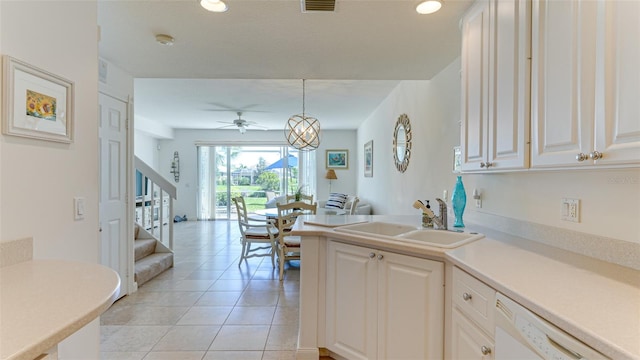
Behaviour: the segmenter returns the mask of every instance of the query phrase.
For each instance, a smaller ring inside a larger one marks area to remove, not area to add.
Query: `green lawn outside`
[[[231,186],[231,197],[243,196],[248,210],[251,212],[260,209],[264,209],[266,201],[267,201],[265,192],[261,188],[260,186],[253,186],[248,185],[244,186]],[[226,185],[218,185],[216,189],[218,196],[218,205],[226,205]]]

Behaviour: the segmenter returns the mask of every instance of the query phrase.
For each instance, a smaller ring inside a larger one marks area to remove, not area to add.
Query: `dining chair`
[[[299,201],[305,202],[309,204],[313,204],[313,195],[310,195],[300,194],[300,199]],[[296,195],[295,194],[293,195],[287,195],[285,199],[285,200],[287,203],[297,201],[296,199]]]
[[[240,266],[243,260],[254,257],[271,257],[272,267],[275,267],[274,257],[277,250],[277,246],[276,242],[278,237],[278,230],[272,219],[263,219],[249,218],[244,197],[234,197],[233,201],[236,207],[239,228],[241,235],[242,250],[238,266]],[[252,248],[253,245],[258,246]]]
[[[292,260],[300,260],[300,236],[295,236],[287,235],[295,223],[298,216],[304,214],[316,214],[317,208],[317,203],[310,204],[301,201],[277,205],[278,211],[277,224],[279,233],[277,246],[279,271],[279,280],[283,280],[285,261]]]
[[[356,213],[357,205],[360,200],[359,197],[356,196],[352,199],[350,208],[348,214],[353,215]]]

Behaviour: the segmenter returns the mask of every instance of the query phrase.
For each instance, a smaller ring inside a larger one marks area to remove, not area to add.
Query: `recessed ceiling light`
[[[173,44],[175,40],[172,36],[164,34],[160,34],[156,35],[156,40],[159,44],[169,46],[173,45]]]
[[[228,10],[228,6],[223,1],[219,0],[201,0],[200,5],[205,9],[212,12],[225,12]]]
[[[417,4],[416,11],[420,14],[430,14],[436,12],[441,8],[442,4],[443,3],[439,0],[429,0],[421,2],[418,6]]]

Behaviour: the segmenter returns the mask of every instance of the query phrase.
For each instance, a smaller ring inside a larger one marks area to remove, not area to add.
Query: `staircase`
[[[135,167],[140,176],[140,192],[144,187],[144,195],[136,196],[136,222],[134,234],[134,256],[135,262],[134,279],[138,287],[152,279],[169,268],[173,267],[173,201],[176,197],[176,187],[140,159],[135,156]],[[138,175],[136,175],[136,183],[138,180]]]
[[[173,252],[165,246],[148,232],[136,224],[136,237],[134,243],[135,264],[134,279],[138,287],[152,279],[169,268],[173,267]]]

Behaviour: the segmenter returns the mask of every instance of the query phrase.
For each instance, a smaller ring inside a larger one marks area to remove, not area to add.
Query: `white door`
[[[604,154],[602,160],[598,160],[597,164],[636,164],[640,162],[640,102],[638,98],[640,91],[640,47],[638,43],[640,36],[640,1],[606,1],[599,10],[599,14],[604,21],[604,34],[603,49],[598,50],[603,53],[604,60],[603,73],[597,80],[602,80],[604,84],[599,83],[597,89],[604,90],[604,110],[596,113],[596,145],[594,149]]]
[[[529,139],[530,67],[529,24],[530,18],[529,1],[521,0],[501,0],[491,2],[490,60],[489,83],[488,123],[487,142],[489,149],[487,153],[491,169],[499,170],[528,168],[529,152]]]
[[[577,155],[591,153],[593,146],[595,89],[596,47],[596,1],[537,1],[533,3],[532,28],[532,64],[531,111],[532,133],[531,167],[578,166],[590,166],[592,161],[576,160]]]
[[[444,266],[442,262],[385,252],[377,252],[378,268],[378,359],[443,359],[444,327]]]
[[[377,254],[374,250],[330,241],[328,247],[326,309],[327,347],[332,351],[348,359],[361,360],[376,358],[377,334]]]
[[[99,120],[100,168],[100,217],[101,239],[101,263],[115,270],[121,276],[121,295],[127,294],[128,276],[127,229],[128,229],[126,193],[127,189],[127,103],[104,94],[100,93],[99,98],[100,115]]]
[[[463,157],[461,166],[463,171],[475,171],[482,170],[479,164],[487,161],[487,134],[487,124],[488,114],[487,110],[488,84],[489,34],[489,1],[478,1],[462,20],[462,58],[461,87],[462,91],[461,98],[461,129],[462,133],[461,148]]]

